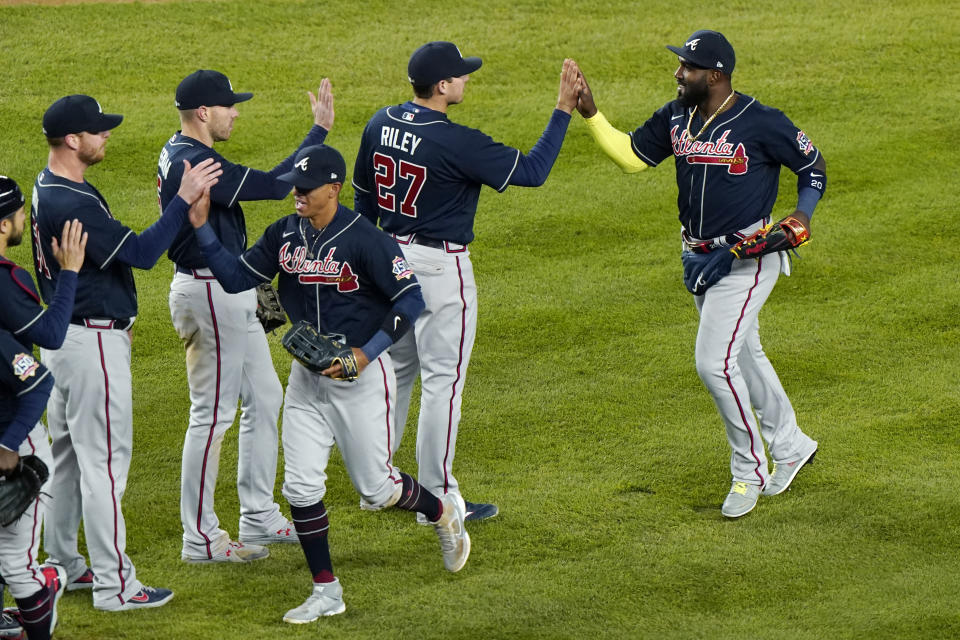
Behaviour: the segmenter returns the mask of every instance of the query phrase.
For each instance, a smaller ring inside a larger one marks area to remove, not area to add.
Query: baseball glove
[[[359,374],[357,360],[351,348],[329,336],[320,334],[311,324],[305,321],[300,321],[289,330],[282,339],[283,346],[302,364],[313,372],[320,373],[338,363],[342,366],[342,372],[338,379],[355,380]]]
[[[256,287],[257,303],[257,309],[256,314],[265,331],[270,332],[286,324],[287,320],[285,312],[282,306],[276,289],[269,283],[264,283]]]
[[[18,466],[4,479],[0,481],[0,526],[8,526],[17,520],[33,503],[40,493],[42,486],[49,476],[49,472],[45,463],[35,455],[21,456]]]
[[[769,253],[793,249],[800,246],[809,240],[810,234],[803,222],[792,216],[787,216],[778,222],[767,226],[734,245],[730,250],[738,259],[753,258]]]

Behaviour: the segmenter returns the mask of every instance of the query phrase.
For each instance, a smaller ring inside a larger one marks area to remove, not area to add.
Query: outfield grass
[[[251,166],[268,169],[297,145],[311,122],[305,91],[332,77],[338,118],[328,141],[352,160],[363,124],[379,106],[408,98],[404,70],[410,51],[429,39],[450,39],[485,60],[451,117],[528,151],[547,122],[564,56],[580,61],[606,116],[621,129],[633,128],[674,95],[674,58],[663,48],[706,26],[724,31],[738,51],[734,87],[784,111],[817,143],[829,163],[829,189],[814,218],[814,239],[790,278],[781,281],[761,316],[763,340],[807,432],[820,441],[820,454],[787,495],[764,499],[741,521],[725,522],[718,508],[729,486],[728,450],[721,422],[693,367],[696,311],[680,280],[674,175],[671,165],[628,177],[600,155],[576,115],[557,165],[543,189],[484,190],[472,249],[480,293],[479,333],[466,389],[456,471],[469,499],[498,502],[502,516],[471,528],[474,551],[464,571],[444,573],[434,534],[405,513],[362,513],[338,457],[331,466],[328,497],[333,561],[345,588],[346,614],[302,628],[282,624],[281,615],[308,595],[309,579],[299,547],[273,548],[271,559],[249,566],[187,566],[180,562],[179,464],[188,405],[182,350],[170,325],[166,299],[171,273],[168,260],[137,276],[141,308],[134,345],[135,449],[125,505],[130,553],[144,582],[176,590],[173,603],[159,610],[112,614],[95,612],[87,592],[64,596],[58,638],[467,637],[540,638],[942,638],[958,636],[960,396],[958,388],[958,261],[953,234],[957,178],[953,133],[959,91],[951,63],[960,58],[960,5],[929,0],[908,3],[736,1],[721,3],[503,1],[318,3],[233,1],[1,8],[0,170],[27,186],[46,161],[39,118],[52,100],[72,92],[89,93],[126,118],[109,142],[106,161],[87,172],[121,219],[138,231],[156,219],[155,171],[158,152],[177,124],[172,95],[180,78],[199,67],[224,70],[238,91],[254,91],[222,153]],[[224,450],[216,505],[226,527],[236,534],[236,437],[229,435]],[[289,210],[289,203],[253,203],[245,207],[252,236]],[[775,216],[793,210],[796,179],[787,172]],[[416,471],[411,438],[396,457],[401,469]],[[274,362],[285,381],[290,360],[273,336]],[[28,246],[10,256],[29,264]]]

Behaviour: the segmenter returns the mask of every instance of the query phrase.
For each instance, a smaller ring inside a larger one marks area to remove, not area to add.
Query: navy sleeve
[[[247,169],[235,198],[228,205],[232,205],[234,201],[265,200],[280,200],[284,198],[290,193],[291,185],[287,183],[278,181],[277,177],[291,170],[297,152],[308,146],[322,144],[327,135],[328,131],[318,125],[314,125],[296,150],[272,169],[267,172],[251,169]]]
[[[38,315],[29,323],[18,330],[12,331],[15,335],[23,337],[45,349],[59,349],[62,345],[65,338],[74,305],[78,273],[68,270],[60,270],[56,289],[49,306]]]
[[[516,170],[510,178],[510,184],[520,186],[540,186],[545,182],[558,156],[571,118],[570,114],[555,108],[546,127],[539,140],[527,155],[520,155]]]
[[[392,302],[396,301],[406,291],[414,288],[419,289],[420,285],[413,271],[409,267],[403,254],[395,239],[380,230],[374,230],[363,262],[365,274],[387,298]]]
[[[473,182],[486,185],[500,192],[504,191],[510,183],[522,154],[519,150],[495,141],[490,137],[477,130],[461,126],[460,134],[452,146],[454,153],[453,160],[460,172]]]
[[[766,126],[766,135],[764,139],[764,147],[770,155],[782,165],[788,167],[793,173],[798,173],[813,166],[819,156],[819,152],[804,132],[795,126],[786,115],[774,109]]]
[[[171,200],[158,220],[138,236],[131,232],[122,243],[116,257],[120,261],[133,267],[144,269],[149,269],[154,266],[159,258],[169,247],[177,233],[186,220],[190,206],[178,195]]]
[[[272,271],[269,266],[262,263],[257,257],[263,253],[261,244],[263,237],[257,242],[255,246],[240,256],[234,256],[224,249],[210,225],[206,224],[196,231],[197,242],[212,272],[227,293],[236,293],[253,288],[265,282],[271,282],[278,268],[274,257]],[[250,269],[243,260],[248,257],[248,254],[253,254],[252,260],[262,271],[258,272]]]
[[[410,325],[407,331],[412,330],[416,320],[425,308],[425,304],[420,287],[408,289],[396,300],[387,317],[398,314],[404,317]],[[368,361],[372,361],[395,342],[390,335],[382,327],[361,348]]]
[[[651,166],[656,166],[665,159],[673,155],[673,148],[670,133],[671,122],[676,126],[685,126],[685,120],[681,118],[671,121],[670,103],[658,109],[643,125],[629,134],[631,138],[631,145],[634,152],[642,161]]]
[[[0,370],[0,383],[9,394],[17,397],[17,409],[12,420],[4,429],[0,439],[0,444],[9,449],[15,451],[41,418],[53,386],[53,377],[43,364],[37,361],[32,354],[25,352],[22,345],[7,332],[0,332],[0,356],[3,360]]]

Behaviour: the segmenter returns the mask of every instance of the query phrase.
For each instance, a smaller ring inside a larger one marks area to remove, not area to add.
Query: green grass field
[[[568,55],[580,62],[608,119],[627,131],[674,95],[675,58],[663,48],[704,27],[723,30],[738,51],[734,87],[782,110],[808,133],[827,158],[830,182],[813,222],[814,239],[790,279],[782,279],[761,316],[763,340],[805,428],[821,444],[817,460],[782,497],[766,498],[743,520],[726,522],[718,509],[729,487],[728,448],[721,422],[694,369],[696,311],[680,280],[673,165],[627,177],[599,153],[575,114],[560,158],[544,188],[483,191],[472,250],[480,293],[479,333],[466,389],[456,471],[468,499],[499,503],[501,517],[472,527],[473,554],[462,573],[445,573],[434,534],[404,513],[362,513],[339,458],[331,465],[328,495],[333,561],[345,588],[346,614],[294,629],[280,618],[308,595],[310,579],[299,547],[274,548],[270,559],[247,566],[187,566],[180,561],[179,470],[188,403],[183,354],[167,312],[170,262],[137,274],[141,308],[134,345],[135,450],[124,506],[129,530],[128,551],[145,583],[175,589],[176,598],[164,609],[114,614],[93,611],[88,592],[65,595],[57,638],[706,638],[945,638],[960,635],[960,417],[956,166],[950,137],[960,93],[952,64],[960,58],[960,4],[926,0],[911,3],[739,0],[724,3],[487,1],[322,3],[234,1],[0,7],[0,170],[28,187],[47,159],[39,119],[52,100],[70,93],[89,93],[126,118],[109,141],[106,160],[87,173],[119,217],[138,232],[157,218],[155,178],[158,151],[178,126],[172,98],[179,79],[199,67],[223,70],[239,91],[254,91],[222,153],[249,166],[268,169],[295,148],[311,123],[306,93],[328,75],[335,86],[337,121],[328,140],[352,163],[363,124],[378,107],[407,99],[406,62],[411,51],[427,40],[448,39],[485,60],[451,117],[526,151],[535,143],[555,102],[561,61]],[[231,431],[224,449],[216,506],[225,527],[237,534],[236,437]],[[290,209],[289,201],[245,206],[252,236]],[[775,217],[794,210],[795,177],[785,173]],[[396,459],[400,468],[415,472],[414,442],[408,437]],[[285,382],[290,359],[273,336],[275,366]],[[29,264],[28,245],[10,255]]]

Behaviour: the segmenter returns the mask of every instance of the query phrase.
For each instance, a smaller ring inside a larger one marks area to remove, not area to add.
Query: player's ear
[[[76,151],[79,147],[80,134],[67,134],[64,138],[64,142],[67,146],[69,148]]]
[[[334,199],[338,199],[340,192],[342,188],[342,183],[331,183],[331,197]]]

